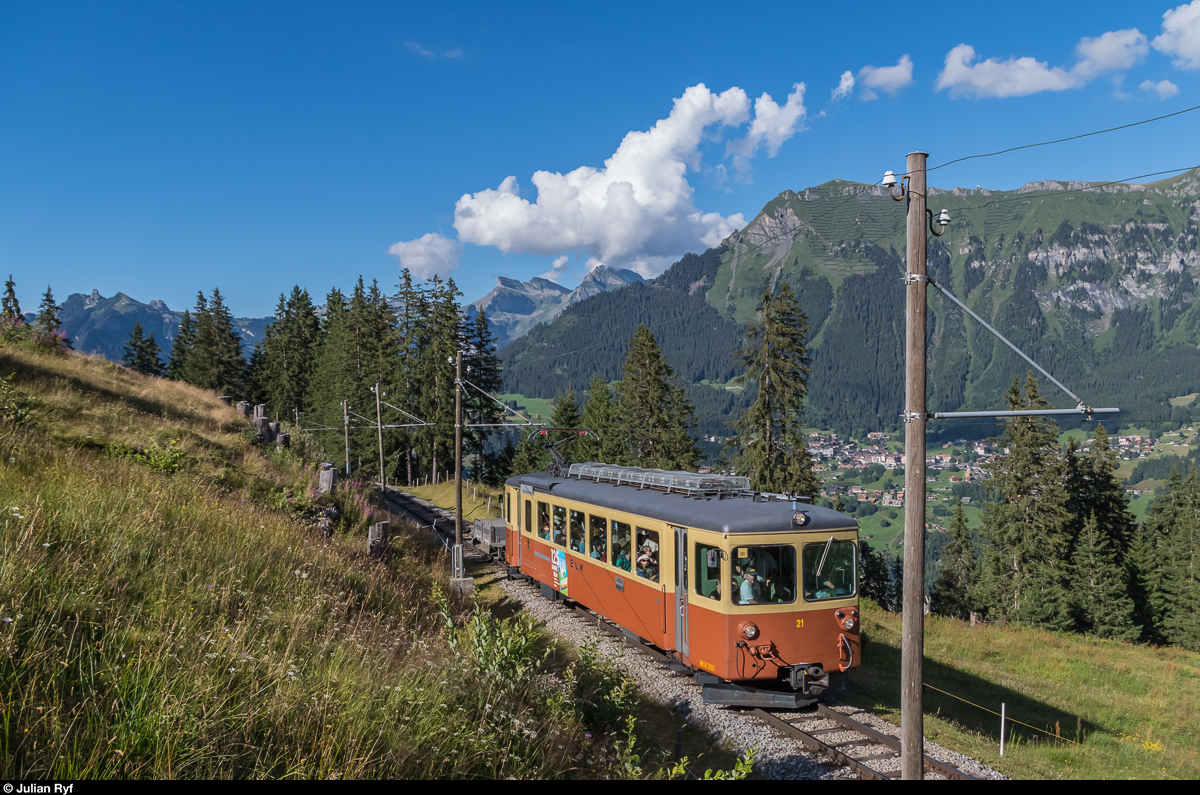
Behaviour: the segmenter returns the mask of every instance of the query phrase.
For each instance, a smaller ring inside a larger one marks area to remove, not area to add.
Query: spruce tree
[[[167,374],[172,380],[186,381],[188,362],[195,339],[195,326],[190,311],[185,311],[175,335],[167,368]]]
[[[390,402],[422,420],[422,357],[428,349],[429,338],[426,323],[429,313],[429,302],[425,292],[414,284],[409,270],[405,268],[401,272],[398,292],[393,296],[397,317],[394,331],[397,360],[389,385],[389,392],[395,398]],[[419,462],[415,461],[417,442],[425,437],[425,428],[404,428],[397,431],[396,440],[397,449],[405,462],[398,474],[411,486],[420,470]],[[414,422],[410,416],[405,423]]]
[[[578,462],[592,461],[617,465],[625,464],[625,455],[621,443],[621,436],[617,427],[616,405],[609,385],[603,376],[595,375],[590,385],[583,411],[582,426],[590,430],[594,435],[581,436],[573,445],[573,454]]]
[[[50,285],[43,296],[35,322],[35,326],[44,334],[50,335],[59,333],[62,325],[58,315],[59,308],[54,299]]]
[[[1162,612],[1160,621],[1165,641],[1195,651],[1200,651],[1200,479],[1196,468],[1192,468],[1187,479],[1180,486],[1175,501],[1179,507],[1172,527],[1163,546],[1162,567]]]
[[[1148,515],[1133,544],[1131,567],[1134,573],[1135,621],[1143,627],[1143,639],[1153,643],[1169,643],[1167,623],[1170,598],[1166,585],[1167,569],[1175,532],[1187,508],[1183,482],[1177,468],[1173,468],[1162,496],[1151,505]]]
[[[640,325],[630,341],[621,382],[617,384],[617,413],[630,463],[637,466],[670,470],[694,471],[700,458],[700,452],[689,432],[695,424],[694,410],[681,385],[677,384],[672,368],[668,365],[654,336],[645,325]]]
[[[987,505],[984,521],[985,557],[975,595],[976,603],[993,619],[1005,618],[1049,629],[1066,630],[1075,628],[1069,595],[1069,521],[1063,464],[1057,442],[1056,424],[1036,415],[1007,419],[1004,435],[997,440],[1007,451],[992,466],[987,488],[1000,499]],[[1024,397],[1016,379],[1007,394],[1009,410],[1048,408],[1049,404],[1041,398],[1031,372],[1025,382]]]
[[[279,419],[294,420],[295,412],[308,413],[307,399],[320,338],[320,323],[308,292],[296,285],[289,296],[280,295],[274,320],[267,328],[262,341],[259,345],[260,355],[251,359],[261,370],[255,377],[262,391],[269,415]]]
[[[949,539],[947,546],[942,550],[940,571],[932,596],[931,611],[939,614],[961,619],[968,619],[972,610],[971,594],[977,578],[978,566],[961,499],[956,501],[954,514],[948,531]]]
[[[1135,641],[1141,634],[1141,628],[1135,625],[1133,603],[1128,593],[1125,572],[1116,560],[1116,553],[1106,532],[1099,526],[1096,514],[1092,513],[1088,517],[1077,540],[1071,565],[1076,617],[1079,630],[1101,637]]]
[[[124,354],[121,360],[126,366],[138,372],[142,372],[144,341],[144,332],[139,319],[131,331],[130,337],[124,347]]]
[[[859,544],[860,558],[860,595],[873,601],[883,609],[888,609],[890,601],[889,590],[889,575],[886,561],[880,553],[874,552],[866,540],[861,540]]]
[[[898,555],[892,560],[890,583],[889,581],[887,604],[886,608],[889,612],[898,613],[902,612],[903,606],[904,564],[902,555]]]
[[[5,289],[2,300],[2,318],[11,326],[24,325],[24,320],[15,291],[15,283],[11,274],[5,284]]]
[[[464,318],[462,332],[466,342],[464,357],[464,379],[471,382],[463,386],[463,407],[465,423],[479,426],[503,423],[505,411],[500,403],[488,396],[500,392],[503,387],[501,360],[496,352],[496,342],[484,311],[480,310],[473,319]],[[502,481],[500,461],[486,451],[487,443],[496,429],[478,427],[464,429],[464,447],[474,453],[473,476],[477,481],[491,485],[499,485]]]
[[[807,390],[807,378],[812,369],[805,342],[810,327],[789,285],[785,281],[775,297],[769,285],[759,302],[756,316],[746,328],[747,345],[736,353],[745,372],[737,381],[755,383],[758,388],[754,401],[741,418],[733,423],[738,432],[734,446],[738,451],[735,462],[739,472],[750,478],[752,488],[763,491],[798,494],[814,499],[819,495],[820,486],[804,441],[800,419]]]

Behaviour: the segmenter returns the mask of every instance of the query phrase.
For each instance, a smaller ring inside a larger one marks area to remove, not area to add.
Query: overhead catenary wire
[[[1079,134],[1062,138],[1020,145],[992,152],[975,154],[957,158],[935,166],[926,168],[927,172],[947,167],[951,165],[969,160],[996,156],[1022,150],[1072,141],[1088,137],[1109,133],[1163,120],[1198,110],[1200,110],[1200,105],[1195,105],[1175,112],[1114,127]]]

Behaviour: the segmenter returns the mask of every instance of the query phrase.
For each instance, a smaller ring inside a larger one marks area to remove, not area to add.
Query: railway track
[[[850,769],[859,779],[890,780],[900,777],[900,740],[828,706],[819,704],[803,710],[778,710],[748,709],[743,712],[765,723],[780,734],[797,742],[808,750],[823,756],[835,764]],[[450,513],[405,493],[389,489],[385,497],[394,510],[435,531],[443,543],[453,543],[454,518]],[[682,673],[665,653],[632,637],[611,622],[580,606],[569,603],[581,617],[586,617],[607,633],[623,639],[637,650],[661,663],[664,669],[677,674]],[[977,780],[974,776],[926,755],[924,765],[927,777],[955,780]],[[464,544],[464,554],[480,561],[489,557],[469,544]]]

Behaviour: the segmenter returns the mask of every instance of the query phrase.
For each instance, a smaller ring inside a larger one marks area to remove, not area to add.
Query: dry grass
[[[0,426],[0,778],[266,778],[551,777],[602,772],[586,765],[583,714],[570,697],[507,677],[480,678],[480,655],[465,651],[463,639],[488,627],[495,644],[521,639],[519,630],[484,617],[465,629],[457,605],[438,606],[429,596],[446,576],[444,555],[419,537],[398,533],[393,558],[387,566],[364,558],[362,528],[372,510],[361,493],[339,492],[339,536],[328,542],[304,526],[317,499],[313,469],[289,455],[253,446],[241,417],[208,393],[81,356],[48,356],[7,348],[0,352],[0,376],[15,372],[17,386],[36,402],[27,422]]]

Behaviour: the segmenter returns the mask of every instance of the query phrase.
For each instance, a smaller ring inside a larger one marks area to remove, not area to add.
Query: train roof
[[[802,502],[780,499],[750,491],[692,493],[645,488],[627,483],[617,484],[574,477],[561,477],[539,472],[508,478],[506,485],[556,497],[591,504],[602,508],[650,517],[670,524],[725,533],[760,533],[859,529],[854,518],[830,509]],[[806,515],[808,520],[802,526],[792,520],[797,512]]]

